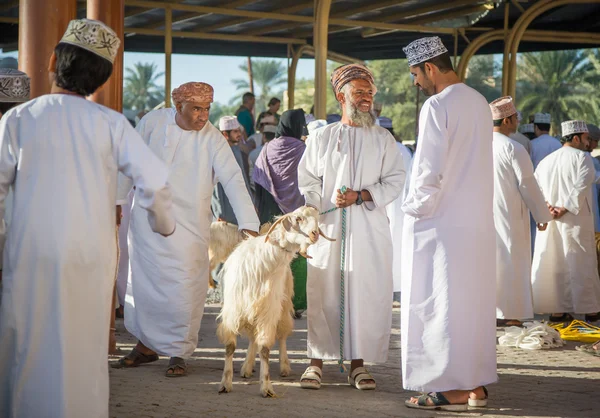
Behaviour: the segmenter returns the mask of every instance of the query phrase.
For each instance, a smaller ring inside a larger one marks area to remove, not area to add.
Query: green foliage
[[[156,80],[164,74],[162,73],[156,73],[157,68],[154,63],[141,63],[139,62],[134,64],[134,68],[127,68],[126,73],[123,96],[123,105],[125,109],[130,109],[138,111],[147,110],[151,109],[163,101],[164,101],[164,87],[156,85]]]
[[[266,109],[269,101],[278,87],[287,82],[287,67],[281,62],[276,60],[252,59],[252,72],[255,89],[255,93],[260,92],[256,97],[256,105],[255,110],[257,114]],[[242,94],[250,90],[249,83],[247,62],[237,67],[246,74],[246,78],[232,80],[232,82]],[[241,104],[241,93],[239,97],[232,99],[232,103]]]
[[[211,103],[211,108],[210,112],[209,119],[213,125],[218,126],[219,119],[223,116],[234,116],[238,106],[233,106],[223,105],[217,102]]]
[[[473,57],[469,63],[465,84],[475,89],[485,97],[489,103],[501,96],[502,79],[501,64],[495,60],[493,55],[483,55]]]

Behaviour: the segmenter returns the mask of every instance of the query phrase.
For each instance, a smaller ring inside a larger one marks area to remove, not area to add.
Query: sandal
[[[451,404],[444,395],[440,392],[432,392],[428,394],[424,394],[418,397],[418,403],[413,403],[409,400],[405,401],[405,406],[416,409],[431,410],[460,411],[468,411],[468,404]],[[432,405],[431,405],[426,402],[429,400],[431,401]]]
[[[157,361],[159,358],[157,354],[146,355],[140,351],[135,348],[133,348],[131,352],[126,356],[121,358],[115,363],[111,363],[111,368],[119,369],[137,367],[142,364],[145,364]]]
[[[517,320],[505,319],[497,319],[497,327],[508,327],[515,326],[520,327],[523,325],[522,321]]]
[[[348,383],[357,389],[362,390],[375,390],[376,386],[375,380],[365,367],[358,367],[353,370],[348,378]],[[364,381],[369,381],[367,380],[373,381],[370,383],[361,383]]]
[[[574,317],[571,315],[567,313],[564,313],[560,316],[558,316],[550,315],[549,320],[549,322],[570,322],[574,320]]]
[[[576,346],[576,350],[580,352],[586,353],[595,356],[600,357],[600,341],[595,342],[595,343],[578,346]]]
[[[484,386],[482,386],[485,396],[485,398],[481,399],[472,399],[469,395],[468,404],[469,407],[480,408],[486,407],[488,402],[488,397],[489,397],[487,388]]]
[[[166,377],[182,377],[187,375],[187,365],[184,359],[177,357],[171,357],[169,361],[169,366],[166,371],[165,374]],[[182,370],[184,373],[175,373],[176,369]]]
[[[322,371],[319,367],[315,366],[309,366],[302,375],[300,381],[301,388],[310,389],[320,389],[321,385]]]

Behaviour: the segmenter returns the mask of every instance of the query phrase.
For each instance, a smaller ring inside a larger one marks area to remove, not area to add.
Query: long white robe
[[[170,108],[150,112],[142,120],[137,128],[154,153],[169,167],[169,180],[173,193],[173,207],[178,226],[174,234],[167,238],[152,234],[144,221],[145,211],[134,201],[130,222],[129,241],[130,272],[125,303],[125,325],[128,331],[144,344],[162,355],[186,359],[190,357],[196,348],[208,285],[209,269],[208,256],[208,243],[212,218],[211,207],[211,197],[217,176],[223,186],[236,215],[240,229],[259,230],[259,222],[240,169],[229,145],[219,130],[208,122],[201,131],[184,131],[175,123],[175,110]],[[129,191],[129,183],[119,186],[119,199],[124,199]]]
[[[390,133],[382,127],[374,126],[369,128],[353,127],[340,123],[333,123],[310,137],[298,170],[299,188],[307,203],[323,211],[334,208],[338,189],[344,186],[357,191],[368,190],[374,201],[348,207],[346,216],[345,277],[345,311],[343,351],[345,359],[363,359],[369,362],[383,362],[387,359],[392,316],[392,248],[390,231],[385,207],[401,194],[405,176],[402,158]],[[309,260],[307,278],[308,358],[339,359],[340,353],[341,238],[342,210],[336,211],[320,216],[320,226],[325,234],[338,240],[333,242],[321,239],[308,250],[313,259]]]
[[[152,154],[124,116],[100,105],[72,95],[53,94],[39,97],[8,112],[0,122],[0,219],[4,213],[4,199],[10,186],[13,190],[12,220],[4,248],[3,289],[0,318],[0,417],[104,417],[108,417],[109,384],[107,350],[116,263],[115,210],[118,170],[136,180],[140,205],[148,209],[154,230],[167,234],[173,231],[175,222],[170,211],[170,192],[166,185],[167,168]],[[0,235],[3,243],[5,235],[3,229]],[[148,225],[148,217],[140,220]]]
[[[531,146],[531,157],[533,164],[535,170],[539,164],[544,158],[560,148],[562,146],[559,140],[552,136],[548,134],[543,134],[538,137],[532,140],[530,144]]]
[[[533,165],[526,150],[517,142],[499,132],[494,132],[493,137],[494,167],[494,219],[496,230],[496,317],[502,319],[526,319],[533,318],[533,302],[531,279],[530,210],[537,223],[551,222],[552,218],[534,175]]]
[[[493,215],[493,189],[492,116],[486,99],[472,88],[458,82],[424,102],[419,121],[419,142],[413,163],[408,195],[402,208],[405,213],[402,253],[401,338],[404,388],[424,392],[458,389],[468,390],[497,381],[496,367],[495,268],[495,235]]]
[[[515,141],[522,145],[527,152],[528,153],[528,157],[530,158],[531,150],[531,141],[528,137],[521,133],[517,131],[510,135],[510,138]]]
[[[567,208],[568,212],[561,218],[550,223],[546,231],[537,233],[532,272],[534,313],[561,313],[565,312],[584,313],[595,313],[600,311],[600,290],[591,199],[591,187],[596,177],[591,155],[567,145],[544,159],[535,171],[535,175],[547,202],[554,206]]]
[[[401,261],[402,235],[404,215],[401,208],[407,191],[407,186],[409,182],[409,175],[412,162],[412,154],[408,148],[398,141],[396,144],[399,151],[402,156],[403,164],[407,174],[402,193],[396,200],[388,205],[386,209],[389,220],[392,239],[393,251],[393,292],[401,292]]]
[[[119,305],[124,307],[124,303],[126,292],[129,273],[128,233],[131,210],[133,202],[134,192],[132,190],[127,197],[127,202],[121,206],[122,208],[122,217],[118,235],[119,237],[119,250],[120,248],[117,280],[117,292]]]

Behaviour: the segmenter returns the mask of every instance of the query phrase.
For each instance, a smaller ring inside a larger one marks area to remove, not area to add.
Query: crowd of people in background
[[[395,137],[392,124],[376,101],[377,83],[368,67],[352,63],[333,70],[330,82],[341,112],[320,120],[298,108],[279,113],[281,101],[276,98],[255,118],[255,96],[247,92],[234,115],[223,116],[215,127],[208,119],[215,92],[207,82],[188,82],[171,91],[174,107],[150,111],[133,129],[123,115],[85,99],[107,82],[121,41],[113,30],[97,20],[72,20],[49,62],[52,93],[30,100],[28,75],[14,70],[0,72],[0,237],[4,257],[2,302],[0,306],[0,416],[108,416],[109,385],[106,352],[117,252],[116,226],[124,206],[129,219],[120,235],[129,260],[116,281],[126,329],[138,340],[134,348],[111,367],[129,369],[169,356],[165,377],[178,378],[188,374],[188,362],[197,346],[209,281],[208,241],[212,222],[232,223],[247,237],[257,237],[261,225],[306,205],[318,210],[320,233],[337,239],[317,242],[292,263],[295,314],[307,314],[307,367],[299,380],[301,388],[319,390],[324,379],[323,361],[349,362],[348,385],[360,390],[374,390],[378,384],[364,364],[387,361],[391,331],[393,292],[401,292],[402,377],[405,389],[423,393],[404,402],[410,408],[460,411],[488,405],[488,386],[496,381],[496,326],[518,325],[537,314],[547,314],[549,321],[566,322],[581,314],[588,322],[600,321],[600,282],[594,235],[599,229],[598,189],[600,162],[589,156],[600,140],[600,129],[581,120],[561,121],[561,139],[550,136],[551,114],[537,113],[518,129],[521,116],[510,96],[488,103],[480,93],[461,82],[439,37],[422,38],[404,47],[413,81],[428,97],[420,111],[417,147],[410,150]]]

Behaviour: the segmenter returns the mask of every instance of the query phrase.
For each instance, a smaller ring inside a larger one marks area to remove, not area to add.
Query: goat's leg
[[[290,363],[288,358],[287,349],[287,337],[279,339],[279,352],[280,372],[280,376],[285,377],[289,376],[291,374],[291,370]]]
[[[270,378],[269,367],[269,363],[270,347],[261,344],[260,349],[260,392],[263,397],[274,397],[275,395]]]
[[[226,349],[225,361],[222,379],[220,388],[218,393],[226,393],[231,392],[232,388],[233,368],[233,356],[236,346],[236,337],[232,335],[228,340],[225,345]]]
[[[256,355],[257,347],[254,336],[249,334],[249,342],[246,359],[243,364],[241,369],[240,374],[242,378],[248,378],[252,377],[254,369],[256,359]]]

